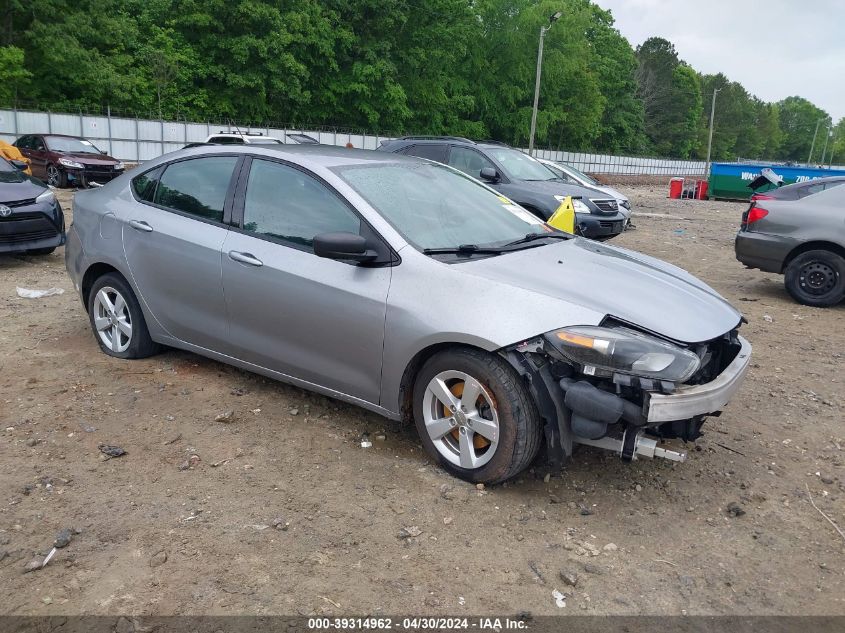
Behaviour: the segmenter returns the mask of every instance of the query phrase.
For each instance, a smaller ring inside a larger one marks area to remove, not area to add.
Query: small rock
[[[551,494],[549,496],[549,503],[552,504],[561,504],[562,502],[560,498],[557,495]]]
[[[773,318],[770,315],[766,314],[764,316],[763,314],[763,318],[767,323],[771,323],[773,322]]]
[[[297,408],[293,408],[289,409],[289,414],[293,416],[297,416],[299,412],[299,409]]]
[[[236,387],[238,388],[234,388],[230,391],[231,395],[240,396],[242,396],[250,392],[246,388],[240,387]]]
[[[28,562],[24,568],[24,573],[35,571],[41,568],[43,560],[42,558],[34,558]]]
[[[820,477],[821,482],[828,485],[832,485],[835,481],[834,477],[826,473],[822,473],[821,472]]]
[[[215,421],[218,422],[229,423],[235,420],[235,414],[234,410],[229,410],[219,414],[215,417]]]
[[[437,597],[429,595],[425,597],[424,603],[426,606],[433,607],[438,607],[441,605],[441,601]]]
[[[453,518],[449,516],[443,518],[443,522],[445,525],[449,525],[453,522]]]
[[[486,490],[485,489],[485,484],[481,483],[477,483],[476,485],[476,489],[480,491]]]
[[[149,563],[150,567],[154,568],[163,565],[168,560],[167,553],[163,551],[159,551],[150,558]]]
[[[70,528],[66,528],[59,531],[54,542],[54,547],[59,548],[63,548],[67,546],[71,541],[73,536],[73,532]]]
[[[448,484],[444,483],[440,487],[440,494],[443,499],[449,500],[453,500],[456,496],[453,486]]]
[[[386,439],[386,435],[383,433],[378,433],[375,435],[375,439],[378,441],[385,441]]]
[[[727,505],[726,510],[727,514],[733,517],[738,517],[742,516],[746,514],[745,510],[736,502],[731,502]]]
[[[543,479],[544,483],[549,483],[549,482],[551,478],[551,474],[547,472]]]
[[[635,486],[635,490],[638,492],[642,492],[643,489],[641,485],[639,484],[638,484]]]
[[[579,502],[578,506],[580,509],[580,514],[583,516],[589,516],[594,514],[594,512],[587,506]]]
[[[614,552],[618,550],[618,546],[616,544],[612,543],[607,543],[602,549],[606,552]]]
[[[41,599],[41,600],[44,604],[48,605],[52,604],[53,601],[51,597],[47,596],[46,596]]]
[[[109,458],[115,458],[123,456],[127,454],[125,450],[118,446],[102,444],[99,444],[98,447],[101,453],[102,453]]]
[[[275,529],[283,531],[287,531],[289,527],[290,523],[282,518],[277,518],[273,520],[272,525]]]
[[[573,587],[577,585],[577,574],[571,571],[561,570],[559,573],[561,580],[567,585]]]
[[[33,447],[37,445],[39,441],[35,438],[30,438],[26,440],[26,445],[29,447]]]
[[[406,539],[420,536],[422,532],[420,528],[416,526],[409,526],[401,529],[398,535],[400,539]]]
[[[601,567],[588,562],[585,562],[583,565],[584,571],[587,573],[597,575],[601,575],[604,573],[604,569]]]

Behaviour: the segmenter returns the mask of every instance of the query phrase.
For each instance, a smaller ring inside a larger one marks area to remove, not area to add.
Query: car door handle
[[[129,223],[130,226],[135,229],[144,232],[152,232],[153,229],[147,222],[143,221],[134,220],[130,220]]]
[[[263,266],[263,262],[259,259],[249,253],[240,252],[236,251],[229,251],[228,255],[230,259],[239,262],[253,266],[258,267]]]

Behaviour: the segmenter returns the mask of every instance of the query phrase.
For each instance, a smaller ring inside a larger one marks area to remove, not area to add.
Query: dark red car
[[[62,188],[68,186],[87,187],[91,182],[105,183],[124,173],[125,166],[123,162],[108,155],[85,138],[55,134],[31,134],[22,136],[16,140],[14,144],[24,156],[30,159],[33,176],[45,180],[50,186]]]

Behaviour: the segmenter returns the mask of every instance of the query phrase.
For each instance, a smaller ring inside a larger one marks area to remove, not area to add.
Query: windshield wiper
[[[500,254],[509,250],[496,247],[482,247],[475,244],[463,244],[456,247],[434,248],[427,248],[422,251],[425,255],[448,254],[466,254],[470,255],[475,254]]]
[[[536,240],[547,238],[556,239],[563,239],[565,240],[572,239],[575,235],[559,232],[553,233],[530,233],[519,239],[506,244],[505,247],[508,247],[532,242]]]

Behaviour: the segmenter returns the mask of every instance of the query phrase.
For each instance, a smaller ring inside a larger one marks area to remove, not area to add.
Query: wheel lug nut
[[[456,407],[454,405],[450,405],[450,409],[452,412],[456,411]]]

